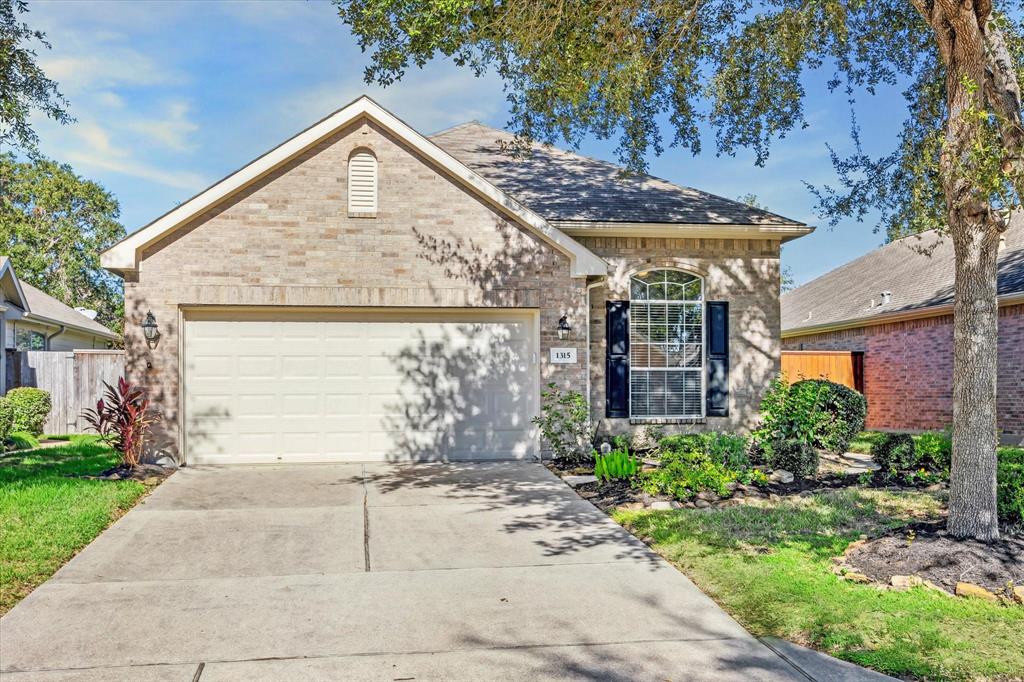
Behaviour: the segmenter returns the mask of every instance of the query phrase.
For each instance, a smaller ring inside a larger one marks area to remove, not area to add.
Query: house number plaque
[[[577,364],[577,348],[550,348],[550,362],[554,364]]]

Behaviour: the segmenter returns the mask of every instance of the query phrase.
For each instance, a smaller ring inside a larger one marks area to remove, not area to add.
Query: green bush
[[[630,455],[628,449],[623,448],[611,452],[606,455],[596,455],[595,460],[594,475],[600,480],[610,481],[614,479],[628,479],[636,475],[640,468],[640,459]]]
[[[42,434],[44,426],[51,409],[51,396],[46,390],[30,387],[20,387],[8,391],[7,398],[14,410],[14,418],[13,431],[25,431],[37,436]]]
[[[9,400],[4,397],[0,397],[0,447],[6,442],[12,431],[14,420],[14,409]]]
[[[886,433],[873,444],[871,451],[871,456],[875,463],[879,466],[882,473],[889,476],[903,476],[919,469],[919,459],[913,437],[905,433]]]
[[[771,384],[760,405],[761,423],[752,435],[751,452],[755,457],[770,458],[771,443],[782,440],[798,439],[826,451],[840,453],[845,452],[850,443],[864,427],[867,404],[863,395],[843,385],[820,379],[799,381],[790,385],[781,374]]]
[[[1016,525],[1024,524],[1024,448],[1001,448],[998,455],[997,478],[997,506],[999,518],[1002,522]]]
[[[659,443],[659,450],[663,452],[692,453],[701,453],[708,456],[712,461],[733,469],[747,468],[750,464],[747,448],[747,439],[740,435],[712,432],[669,436],[661,439]]]
[[[816,406],[816,411],[805,416],[812,424],[812,444],[816,447],[829,452],[840,454],[846,451],[850,443],[864,427],[867,409],[866,398],[860,393],[844,385],[821,379],[801,380],[792,385],[791,391],[797,398],[791,402],[797,406]]]
[[[542,436],[549,445],[556,459],[572,464],[581,464],[590,461],[593,455],[594,428],[591,422],[587,400],[581,393],[574,391],[561,391],[555,383],[549,383],[546,391],[541,392],[542,404],[541,415],[533,418],[532,422],[539,427]]]
[[[819,464],[819,456],[817,450],[806,442],[797,438],[775,440],[766,452],[768,465],[775,469],[787,470],[797,478],[810,478],[816,474]]]
[[[952,452],[952,442],[950,436],[945,433],[927,432],[914,437],[917,456],[917,465],[938,473],[943,473],[947,475],[950,467]]]

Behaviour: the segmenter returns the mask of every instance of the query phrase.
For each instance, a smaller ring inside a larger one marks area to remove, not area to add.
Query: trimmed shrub
[[[816,474],[819,464],[819,456],[816,449],[801,439],[791,438],[775,440],[766,452],[768,463],[773,469],[782,469],[793,473],[796,478],[809,478]]]
[[[951,462],[952,450],[952,442],[949,434],[930,432],[921,434],[915,437],[915,446],[917,454],[917,465],[934,472],[943,472],[948,475]]]
[[[14,409],[9,400],[4,397],[0,397],[0,450],[2,447],[3,443],[7,441],[12,431],[14,420]]]
[[[845,452],[853,438],[864,428],[867,408],[866,398],[860,393],[844,385],[821,379],[800,380],[792,385],[791,392],[796,400],[789,401],[797,407],[814,406],[816,413],[805,416],[812,424],[812,445],[826,451],[838,454]]]
[[[919,461],[914,440],[911,435],[904,433],[886,433],[872,446],[871,457],[879,466],[882,473],[892,476],[904,475],[917,469]]]
[[[1002,448],[998,455],[997,478],[997,504],[998,516],[1002,522],[1016,525],[1024,523],[1024,449],[1018,448]]]
[[[6,397],[14,409],[14,418],[13,431],[24,431],[36,436],[41,435],[46,421],[51,410],[51,396],[46,390],[30,387],[22,387],[9,390]]]

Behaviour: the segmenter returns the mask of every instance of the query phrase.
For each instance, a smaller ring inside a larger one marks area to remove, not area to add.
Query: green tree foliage
[[[64,124],[72,120],[66,111],[67,101],[59,91],[56,83],[48,78],[36,62],[37,56],[35,45],[50,48],[42,32],[34,30],[17,16],[28,12],[27,2],[23,0],[0,0],[0,150],[7,147],[34,154],[39,138],[30,125],[30,116],[34,110],[55,121]]]
[[[125,230],[118,221],[119,205],[115,198],[100,185],[77,176],[70,167],[44,158],[19,162],[12,153],[0,154],[0,250],[10,257],[20,278],[70,306],[85,306],[99,311],[97,321],[119,332],[123,323],[123,295],[121,282],[100,267],[98,254],[125,236]]]
[[[995,494],[996,275],[998,240],[1024,193],[1024,135],[1019,78],[1024,57],[1019,0],[610,0],[606,2],[514,0],[498,3],[463,0],[334,0],[341,16],[371,55],[365,79],[388,85],[440,54],[479,73],[493,68],[503,80],[511,112],[510,126],[525,140],[580,142],[584,135],[619,139],[618,158],[632,170],[645,170],[647,156],[673,146],[699,154],[704,130],[713,131],[716,152],[725,155],[749,147],[760,165],[767,160],[772,141],[805,125],[805,73],[825,68],[831,75],[827,88],[846,95],[855,114],[857,99],[882,87],[904,86],[907,109],[901,134],[893,151],[879,159],[864,153],[853,115],[854,155],[833,154],[840,186],[816,189],[820,208],[834,219],[880,214],[880,224],[891,236],[935,227],[949,231],[956,253],[956,290],[954,314],[954,440],[949,528],[954,535],[988,540],[998,537]],[[658,122],[667,121],[667,138]]]

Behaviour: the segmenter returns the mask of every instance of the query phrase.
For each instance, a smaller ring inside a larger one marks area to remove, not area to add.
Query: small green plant
[[[997,510],[1001,521],[1013,525],[1024,526],[1024,448],[1002,448],[998,454],[997,477]]]
[[[11,431],[24,431],[39,437],[43,432],[45,423],[51,410],[51,398],[49,392],[38,388],[30,387],[13,388],[7,393],[6,398],[14,410],[14,419]]]
[[[589,462],[592,456],[592,444],[594,436],[594,427],[589,416],[589,406],[584,396],[577,391],[563,391],[554,383],[549,383],[546,390],[541,393],[542,403],[541,414],[531,421],[539,427],[542,436],[551,449],[555,459],[574,465]]]
[[[6,442],[12,431],[14,420],[14,409],[9,400],[4,397],[0,397],[0,445]]]
[[[915,446],[919,464],[923,467],[931,471],[948,475],[952,453],[952,441],[949,433],[926,432],[915,437]]]
[[[594,474],[599,480],[610,481],[614,479],[630,479],[640,471],[640,458],[631,456],[627,448],[614,450],[606,455],[596,455],[595,459]]]
[[[886,477],[904,477],[911,472],[917,470],[919,461],[914,440],[910,434],[902,433],[886,433],[873,444],[871,451],[871,457],[880,468],[880,472]]]
[[[764,473],[751,467],[747,456],[746,441],[742,436],[719,433],[702,433],[671,436],[662,439],[659,445],[660,468],[640,473],[639,486],[650,494],[666,494],[684,502],[703,491],[710,490],[723,497],[730,495],[730,484],[735,483],[762,485],[768,483]]]

